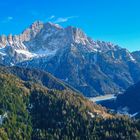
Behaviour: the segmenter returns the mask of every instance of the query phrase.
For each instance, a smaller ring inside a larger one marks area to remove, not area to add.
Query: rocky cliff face
[[[109,42],[97,41],[93,40],[84,33],[81,29],[77,28],[71,26],[64,28],[58,25],[51,23],[42,23],[38,21],[34,23],[20,35],[15,36],[9,35],[8,37],[4,36],[0,36],[0,63],[8,65],[20,65],[20,66],[37,68],[43,70],[48,71],[58,78],[66,82],[83,93],[86,96],[93,96],[103,94],[113,93],[118,93],[124,91],[127,87],[140,80],[140,62],[138,58],[135,54],[131,53],[127,50],[120,47]]]

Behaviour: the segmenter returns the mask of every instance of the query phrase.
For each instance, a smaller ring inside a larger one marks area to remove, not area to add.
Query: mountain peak
[[[40,21],[35,21],[34,23],[30,25],[30,27],[23,31],[21,37],[23,41],[28,41],[35,37],[40,31],[43,27],[45,25]]]
[[[43,22],[39,20],[38,20],[34,22],[30,25],[31,28],[35,26],[39,26],[43,24]]]
[[[0,39],[0,63],[8,65],[17,65],[15,64],[23,65],[27,67],[32,67],[37,68],[48,71],[53,74],[59,78],[64,80],[72,86],[79,90],[87,96],[94,96],[100,94],[104,94],[121,92],[136,81],[140,80],[140,59],[139,55],[133,54],[122,48],[109,42],[99,41],[95,41],[89,38],[81,29],[71,26],[64,28],[56,24],[50,22],[44,23],[36,21],[28,28],[21,34],[16,36],[9,35],[9,37],[1,36]],[[129,69],[133,66],[133,70]]]
[[[80,43],[84,45],[86,45],[88,43],[89,44],[88,38],[86,34],[79,28],[74,27],[72,26],[68,26],[66,29],[67,32],[74,42],[79,44]]]

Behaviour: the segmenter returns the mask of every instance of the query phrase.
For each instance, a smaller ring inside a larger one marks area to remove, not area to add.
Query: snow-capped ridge
[[[114,52],[120,50],[122,49],[120,47],[109,42],[99,41],[95,41],[86,35],[82,29],[71,26],[67,26],[69,27],[64,28],[57,24],[50,22],[44,23],[40,21],[36,21],[32,24],[19,35],[13,35],[11,34],[7,36],[4,35],[0,36],[0,56],[4,56],[13,57],[13,59],[18,59],[20,58],[20,61],[29,60],[35,57],[44,57],[57,55],[57,52],[63,52],[64,48],[68,47],[68,49],[72,47],[71,52],[72,50],[75,54],[78,48],[79,49],[81,53],[96,53],[100,52],[101,53],[105,53],[109,51],[113,51],[110,56],[114,59],[116,59]],[[135,61],[133,57],[131,54],[127,54],[129,58],[131,61]],[[96,56],[98,55],[94,55],[94,63],[96,63]],[[19,61],[19,60],[14,61],[16,62]],[[5,59],[4,57],[1,59]]]
[[[7,36],[0,36],[0,48],[8,46],[13,46],[17,49],[28,49],[35,50],[39,51],[39,47],[40,45],[40,49],[56,48],[58,45],[58,48],[61,48],[65,46],[68,46],[68,44],[80,44],[84,46],[88,47],[89,50],[94,51],[107,51],[111,49],[117,49],[116,45],[114,45],[111,43],[98,41],[94,41],[85,34],[81,29],[71,26],[64,28],[57,24],[50,22],[44,23],[40,21],[37,21],[32,24],[19,35],[16,35],[12,36],[11,34],[6,37]]]

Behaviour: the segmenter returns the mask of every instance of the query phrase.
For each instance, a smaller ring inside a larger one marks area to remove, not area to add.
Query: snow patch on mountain
[[[131,61],[136,61],[131,54],[129,56]]]
[[[34,55],[34,57],[41,57],[50,56],[54,56],[56,53],[58,49],[50,50],[51,49],[47,49],[43,50],[41,49],[38,51],[33,53]]]
[[[1,49],[0,47],[0,55],[5,56],[6,55],[5,48],[6,47],[2,47]]]
[[[27,50],[16,50],[18,49],[14,50],[19,54],[21,54],[27,56],[29,58],[35,57],[35,54],[30,52]]]

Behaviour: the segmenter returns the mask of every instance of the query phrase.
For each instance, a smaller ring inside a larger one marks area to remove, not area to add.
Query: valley
[[[111,94],[107,94],[109,95],[99,96],[91,98],[88,99],[92,101],[92,102],[99,103],[103,101],[110,100],[115,100],[117,98],[116,95]]]

